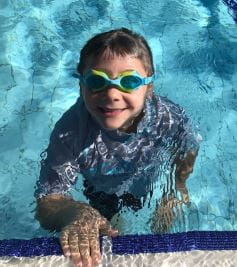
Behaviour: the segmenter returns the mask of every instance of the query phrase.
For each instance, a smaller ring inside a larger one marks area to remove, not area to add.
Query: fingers
[[[82,266],[91,267],[92,265],[92,260],[91,256],[90,247],[89,236],[86,234],[81,234],[80,233],[78,242],[79,246],[79,249],[81,257]]]
[[[70,251],[70,255],[71,259],[73,262],[75,266],[80,267],[82,266],[82,259],[79,248],[79,237],[77,233],[71,233],[70,232],[68,241],[69,243]]]
[[[175,217],[175,213],[173,209],[174,201],[175,200],[169,200],[166,204],[166,205],[157,206],[154,216],[152,219],[151,230],[155,233],[159,233],[159,234],[167,232],[172,225],[173,221]]]
[[[92,262],[93,266],[97,266],[101,262],[101,258],[100,247],[99,238],[92,238],[88,241],[90,242],[90,246]]]
[[[62,231],[60,237],[60,242],[63,252],[64,256],[70,256],[71,259],[75,267],[92,267],[96,266],[100,263],[101,259],[99,239],[99,236],[97,232],[95,233],[85,234],[78,232],[74,229],[69,228]]]
[[[60,237],[59,241],[60,240],[61,247],[63,251],[63,254],[66,256],[70,256],[70,249],[68,239],[69,232],[67,231],[62,231]]]
[[[63,230],[60,236],[60,241],[64,256],[70,256],[75,266],[80,267],[82,267],[82,262],[78,244],[79,244],[79,241],[78,234],[69,230]]]
[[[102,234],[108,235],[114,237],[116,237],[118,234],[119,233],[117,229],[113,229],[111,225],[106,218],[105,218],[101,216],[99,223],[99,229]]]
[[[95,216],[90,220],[84,216],[64,228],[61,233],[60,237],[60,241],[64,255],[66,256],[70,256],[73,262],[75,267],[92,267],[96,266],[100,263],[101,259],[99,239],[99,231],[103,231],[106,235],[115,236],[118,234],[118,230],[113,229],[108,220],[99,214],[99,213],[92,210],[91,214]]]

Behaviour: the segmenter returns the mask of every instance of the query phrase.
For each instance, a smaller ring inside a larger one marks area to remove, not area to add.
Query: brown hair
[[[124,28],[119,28],[121,29],[116,29],[106,32],[101,33],[96,35],[88,41],[81,51],[80,56],[80,60],[77,66],[77,71],[82,74],[85,68],[86,68],[87,60],[92,57],[97,58],[101,56],[121,56],[132,55],[141,60],[148,75],[149,76],[154,74],[154,69],[152,53],[150,48],[146,40],[140,35],[128,29]]]

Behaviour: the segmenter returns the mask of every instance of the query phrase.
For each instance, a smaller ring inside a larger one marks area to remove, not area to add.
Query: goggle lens
[[[106,79],[104,77],[97,75],[92,75],[90,76],[86,79],[86,83],[88,87],[92,89],[94,91],[104,90],[102,89],[105,87],[106,83]]]
[[[129,89],[134,89],[140,86],[142,83],[141,79],[137,76],[129,75],[130,76],[125,76],[122,78],[120,82],[122,86],[126,89],[131,90]]]

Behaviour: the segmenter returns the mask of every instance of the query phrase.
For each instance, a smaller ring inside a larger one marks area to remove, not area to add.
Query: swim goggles
[[[138,89],[140,86],[149,84],[154,80],[154,76],[153,75],[149,77],[143,77],[136,71],[132,70],[122,72],[116,79],[110,79],[107,74],[103,71],[99,70],[91,69],[84,75],[77,74],[77,75],[82,83],[89,89],[93,92],[98,92],[102,91],[108,87],[109,86],[114,85],[120,90],[124,92],[130,93]]]

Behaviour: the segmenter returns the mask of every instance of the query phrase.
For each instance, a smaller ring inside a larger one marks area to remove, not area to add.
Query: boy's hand
[[[188,192],[185,186],[182,193],[181,191],[182,196],[182,200],[178,200],[172,193],[168,198],[167,196],[163,196],[163,197],[160,204],[158,203],[156,204],[156,208],[154,212],[153,216],[151,219],[151,229],[153,233],[158,234],[167,233],[172,225],[174,220],[176,217],[181,218],[183,210],[182,207],[183,204],[187,204],[189,200],[188,193]]]
[[[170,198],[168,201],[164,198],[163,198],[160,204],[156,203],[156,208],[154,212],[153,216],[151,219],[152,225],[151,223],[151,228],[152,232],[156,234],[160,234],[167,233],[172,224],[175,217],[175,214],[173,208],[175,203],[174,202],[174,198]]]
[[[74,221],[62,229],[60,240],[63,252],[65,256],[70,256],[72,260],[76,267],[90,267],[95,266],[99,264],[101,260],[99,238],[99,234],[102,233],[111,236],[116,236],[118,233],[118,231],[113,229],[107,219],[100,215],[100,213],[87,204],[80,204],[78,215]]]

